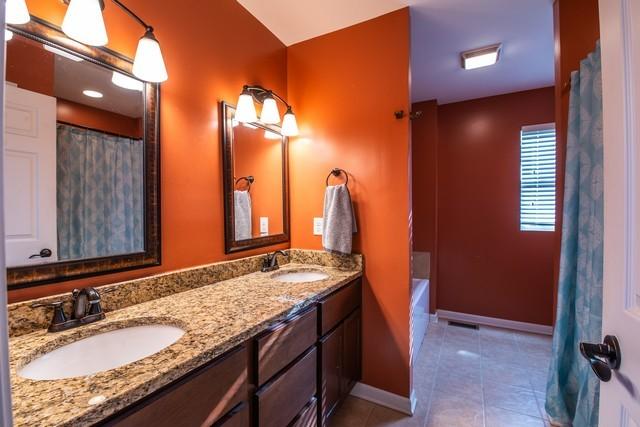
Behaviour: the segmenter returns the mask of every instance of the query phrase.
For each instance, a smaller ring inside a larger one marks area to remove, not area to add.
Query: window
[[[521,185],[520,204],[520,231],[555,231],[556,159],[556,148],[555,123],[539,125],[524,126],[521,131],[521,168],[520,181]]]

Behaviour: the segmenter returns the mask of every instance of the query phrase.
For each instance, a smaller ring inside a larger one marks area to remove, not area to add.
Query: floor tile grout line
[[[442,346],[446,337],[447,327],[446,325],[443,326],[444,332],[442,333],[442,337],[440,337],[440,344],[438,348],[438,352],[437,359],[433,376],[433,382],[431,386],[431,390],[429,398],[428,406],[426,411],[426,415],[424,423],[425,423],[425,427],[428,425],[429,419],[431,412],[437,377],[440,367],[440,363],[442,351]],[[427,334],[428,332],[428,326],[427,328]]]

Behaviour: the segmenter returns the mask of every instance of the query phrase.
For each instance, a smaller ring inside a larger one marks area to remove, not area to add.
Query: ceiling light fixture
[[[50,52],[65,58],[72,60],[72,61],[79,62],[83,61],[82,59],[76,56],[61,49],[53,47],[49,45],[45,44],[43,44],[44,49]]]
[[[109,42],[102,13],[104,6],[104,0],[62,0],[69,5],[62,24],[62,29],[67,36],[82,43],[93,46],[104,46]],[[119,0],[110,0],[144,28],[145,32],[139,40],[132,69],[132,73],[141,80],[154,83],[160,83],[168,80],[168,75],[159,43],[154,34],[154,29]],[[23,0],[11,0],[15,1],[25,1]]]
[[[119,72],[114,71],[111,80],[113,84],[124,89],[130,90],[134,90],[142,92],[144,85],[142,81],[134,79]]]
[[[496,64],[500,58],[500,54],[502,49],[502,44],[496,44],[489,46],[460,53],[461,55],[462,67],[466,70],[476,69]]]
[[[30,21],[30,16],[25,0],[6,0],[5,10],[6,14],[5,19],[7,24],[21,25],[26,23]]]
[[[100,92],[93,90],[91,90],[87,89],[82,92],[85,96],[98,99],[99,98],[103,98],[103,94]]]
[[[243,123],[258,122],[254,101],[263,105],[260,121],[266,124],[276,124],[280,123],[280,116],[277,106],[276,99],[280,101],[285,105],[287,109],[282,121],[282,136],[298,136],[298,129],[296,119],[291,106],[284,99],[274,92],[259,86],[253,86],[245,85],[239,97],[234,118],[239,122]]]

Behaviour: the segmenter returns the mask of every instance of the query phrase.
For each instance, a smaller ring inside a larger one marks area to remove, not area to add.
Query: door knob
[[[52,251],[49,249],[48,248],[44,248],[37,254],[31,254],[33,255],[29,256],[29,259],[38,258],[47,258],[52,256]]]
[[[592,369],[596,375],[601,381],[608,382],[611,378],[611,369],[618,370],[621,363],[621,352],[618,340],[615,336],[608,335],[604,337],[603,344],[597,344],[582,342],[580,344],[580,352],[589,362]]]

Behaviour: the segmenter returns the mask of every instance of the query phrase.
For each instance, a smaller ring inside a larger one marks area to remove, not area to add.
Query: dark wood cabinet
[[[360,294],[360,282],[359,280],[329,296],[319,303],[320,313],[319,331],[330,331],[320,338],[320,362],[318,395],[319,399],[319,411],[318,418],[322,421],[321,425],[326,425],[329,418],[361,377],[361,327]]]
[[[341,398],[341,359],[343,339],[343,329],[341,324],[320,340],[320,386],[318,390],[320,401],[321,417],[323,424],[337,406]]]
[[[343,323],[343,344],[342,361],[341,384],[341,390],[348,394],[356,383],[361,377],[361,314],[359,308],[349,316]]]
[[[322,427],[360,378],[361,364],[361,285],[359,279],[329,295],[303,312],[287,319],[232,350],[104,420],[97,425],[125,427],[151,426],[220,427]]]
[[[248,398],[247,380],[247,352],[244,345],[190,373],[181,379],[165,387],[101,423],[106,426],[131,427],[149,426],[160,427],[173,427],[178,425],[186,427],[210,426]]]

